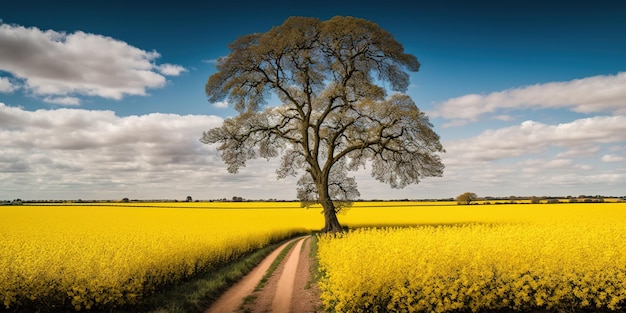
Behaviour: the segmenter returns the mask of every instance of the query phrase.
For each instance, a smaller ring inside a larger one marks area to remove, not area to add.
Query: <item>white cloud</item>
[[[212,116],[160,114],[120,117],[111,111],[95,111],[65,108],[61,109],[29,111],[0,103],[0,199],[119,199],[125,197],[148,199],[181,198],[191,194],[195,200],[239,196],[250,198],[295,199],[295,179],[276,180],[275,170],[280,160],[253,160],[236,175],[228,174],[214,146],[204,145],[198,140],[204,131],[222,124],[222,118]],[[607,166],[600,163],[600,151],[611,150],[605,160],[614,160],[623,154],[615,149],[626,146],[626,116],[583,119],[556,125],[528,122],[497,130],[490,130],[468,139],[443,142],[447,152],[442,155],[446,167],[443,178],[430,178],[401,190],[393,190],[371,178],[368,171],[355,173],[363,199],[437,198],[452,197],[470,190],[480,195],[504,196],[515,195],[620,194],[626,181],[626,167]]]
[[[18,86],[13,84],[8,78],[4,77],[0,77],[0,92],[5,93],[10,93],[18,89]]]
[[[608,167],[600,162],[598,154],[603,150],[623,146],[626,141],[626,116],[600,116],[575,120],[571,122],[553,125],[530,121],[499,129],[485,131],[473,137],[443,142],[447,152],[441,156],[446,167],[443,178],[434,182],[428,181],[424,184],[433,192],[440,190],[450,190],[450,196],[454,196],[466,191],[471,191],[481,195],[505,196],[510,195],[568,195],[589,194],[620,195],[626,180],[626,167]],[[619,154],[602,157],[603,161],[619,160]]]
[[[183,199],[189,194],[195,199],[211,199],[238,196],[251,199],[267,198],[294,199],[296,194],[296,177],[277,181],[275,170],[279,165],[278,158],[267,161],[263,159],[252,160],[236,175],[228,173],[214,145],[203,145],[199,140],[204,131],[222,125],[222,118],[214,116],[165,114],[157,113],[138,116],[118,117],[114,112],[64,108],[60,109],[29,111],[0,103],[0,199],[120,199],[124,197],[144,199]]]
[[[228,101],[225,100],[223,101],[213,103],[213,106],[216,108],[227,108],[229,105]]]
[[[553,82],[510,89],[484,95],[472,94],[450,99],[438,105],[430,116],[435,117],[441,117],[449,119],[463,119],[475,121],[482,115],[495,112],[500,109],[556,108],[567,108],[579,113],[610,112],[617,114],[626,114],[626,72],[621,72],[616,75],[602,75],[562,82]]]
[[[80,99],[79,99],[75,97],[44,97],[43,101],[48,103],[64,105],[69,106],[73,106],[80,105]]]
[[[600,159],[604,162],[622,162],[626,159],[625,157],[613,154],[609,154],[605,155]]]
[[[530,159],[519,163],[520,166],[525,167],[530,166],[535,167],[539,166],[543,168],[562,168],[571,167],[574,162],[570,159],[553,159],[549,160],[537,159]]]
[[[221,125],[222,119],[214,116],[163,114],[158,113],[139,116],[118,117],[111,111],[94,111],[75,109],[65,109],[29,111],[0,104],[0,199],[25,198],[83,198],[162,197],[184,197],[186,192],[198,194],[199,199],[201,191],[205,199],[217,196],[211,190],[215,184],[224,183],[218,175],[227,176],[225,167],[215,152],[215,147],[202,144],[199,140],[203,131]]]
[[[158,67],[159,71],[164,75],[173,76],[179,76],[182,72],[186,72],[188,70],[183,67],[178,65],[168,64],[163,64],[159,66]]]
[[[555,158],[573,158],[592,157],[596,155],[600,151],[600,147],[591,142],[585,145],[580,145],[569,147],[566,151],[556,154]]]
[[[493,130],[488,130],[475,137],[451,142],[445,145],[448,153],[463,160],[486,161],[517,157],[540,152],[551,146],[564,147],[570,149],[600,143],[614,143],[626,141],[626,116],[601,116],[576,120],[569,123],[550,125],[532,121],[525,121],[519,125]]]
[[[563,159],[556,157],[557,158],[543,159],[528,159],[520,162],[516,164],[516,168],[520,169],[523,173],[530,173],[534,174],[543,173],[550,170],[580,170],[587,171],[593,169],[592,165],[575,163],[573,159]]]
[[[145,51],[110,37],[78,31],[73,33],[58,32],[53,30],[44,31],[37,28],[0,24],[0,69],[24,81],[24,89],[37,96],[57,96],[80,95],[95,96],[119,100],[128,95],[146,95],[146,89],[164,87],[166,82],[164,75],[177,75],[186,69],[180,66],[170,64],[156,65],[155,62],[161,55],[155,51]]]

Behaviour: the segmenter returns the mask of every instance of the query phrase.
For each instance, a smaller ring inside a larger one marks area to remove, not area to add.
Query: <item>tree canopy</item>
[[[218,149],[230,172],[236,173],[249,159],[282,157],[282,162],[276,173],[279,178],[301,174],[297,189],[297,198],[306,203],[321,203],[324,209],[326,231],[342,230],[335,213],[342,207],[338,203],[351,201],[360,197],[355,179],[348,176],[348,172],[358,170],[370,162],[374,178],[395,188],[419,183],[422,178],[442,175],[444,166],[438,155],[444,150],[427,117],[405,93],[409,85],[408,71],[419,71],[420,64],[415,56],[405,53],[402,45],[389,33],[370,21],[352,17],[335,17],[327,21],[321,21],[315,18],[292,17],[265,33],[250,34],[240,37],[229,45],[230,53],[217,61],[217,72],[209,77],[205,89],[209,102],[228,101],[240,113],[235,117],[226,119],[221,127],[214,128],[204,133],[201,141],[208,144],[219,143]],[[281,103],[276,106],[266,106],[266,101],[272,93]],[[390,96],[385,86],[394,93]]]
[[[471,204],[471,202],[476,200],[479,197],[474,193],[470,192],[466,192],[456,197],[456,200],[458,204],[463,204],[467,205]]]

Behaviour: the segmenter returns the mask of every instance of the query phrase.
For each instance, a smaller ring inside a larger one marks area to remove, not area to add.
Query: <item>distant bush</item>
[[[466,192],[456,197],[457,204],[460,204],[469,205],[478,198],[476,194],[474,193],[468,192]]]

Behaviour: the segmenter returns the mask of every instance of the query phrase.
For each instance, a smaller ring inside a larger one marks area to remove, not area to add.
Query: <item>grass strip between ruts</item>
[[[254,291],[258,291],[262,289],[278,267],[283,260],[292,248],[297,242],[299,240],[294,240],[294,241],[290,243],[280,252],[276,258],[272,263],[265,274],[259,282],[255,288]]]
[[[262,290],[266,283],[276,270],[280,264],[291,250],[294,245],[299,241],[294,239],[294,241],[285,246],[277,256],[272,263],[253,291],[253,293]],[[257,296],[253,294],[251,294],[245,297],[239,309],[242,312],[250,312],[245,307],[256,300]],[[300,240],[305,240],[304,238]]]
[[[217,271],[201,275],[196,278],[155,294],[145,301],[150,309],[142,312],[167,313],[179,313],[202,312],[206,310],[219,296],[259,264],[265,257],[286,241],[274,243],[253,252],[222,268]]]

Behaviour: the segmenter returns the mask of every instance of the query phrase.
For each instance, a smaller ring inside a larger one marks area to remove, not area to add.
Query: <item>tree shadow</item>
[[[509,222],[481,222],[467,221],[465,222],[435,223],[386,223],[364,224],[345,225],[343,230],[370,229],[397,228],[419,228],[423,227],[446,228],[455,228],[471,226],[491,226],[513,224]]]

